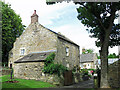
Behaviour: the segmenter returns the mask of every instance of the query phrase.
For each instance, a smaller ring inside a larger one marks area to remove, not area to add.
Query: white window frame
[[[20,48],[20,55],[25,55],[26,48],[25,50],[25,48]]]
[[[66,56],[69,56],[69,47],[66,47]]]

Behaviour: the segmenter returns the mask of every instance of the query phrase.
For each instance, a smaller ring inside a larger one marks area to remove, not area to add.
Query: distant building
[[[87,53],[89,54],[81,54],[80,57],[80,65],[81,69],[96,69],[98,65],[97,56],[97,54],[95,53],[91,53],[93,54]]]
[[[118,58],[108,58],[108,63],[109,65],[114,63],[114,62],[118,61]],[[98,60],[98,64],[100,67],[101,63],[100,59],[98,59]]]

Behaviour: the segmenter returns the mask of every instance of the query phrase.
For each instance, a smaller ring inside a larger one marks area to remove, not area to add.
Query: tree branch
[[[110,20],[109,26],[107,30],[113,31],[112,30],[112,28],[114,21],[116,9],[115,8],[115,3],[111,3],[112,7],[111,5],[111,13],[110,18],[109,22]]]
[[[102,21],[101,16],[100,18],[100,13],[96,13],[96,9],[94,8],[93,12],[92,12],[97,19],[99,23],[98,23],[103,29],[100,30],[105,31],[106,29],[103,24]],[[94,7],[92,2],[91,6]],[[101,2],[101,4],[102,4],[102,3]]]

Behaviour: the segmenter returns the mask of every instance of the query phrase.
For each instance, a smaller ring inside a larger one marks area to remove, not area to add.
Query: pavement
[[[79,83],[67,86],[59,87],[62,88],[94,88],[93,78],[89,79],[91,80],[83,81],[79,82]]]

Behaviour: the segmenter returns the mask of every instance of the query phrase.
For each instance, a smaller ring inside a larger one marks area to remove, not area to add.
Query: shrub
[[[53,63],[53,61],[55,57],[55,53],[50,53],[50,55],[45,59],[46,61],[45,62],[45,66],[49,65],[49,64]]]
[[[54,64],[53,59],[54,61],[55,55],[55,53],[51,53],[45,60],[46,60],[45,63],[43,71],[45,73],[54,74],[58,74],[59,77],[61,72],[62,73],[65,71],[67,71],[67,68],[64,66],[60,64]]]

